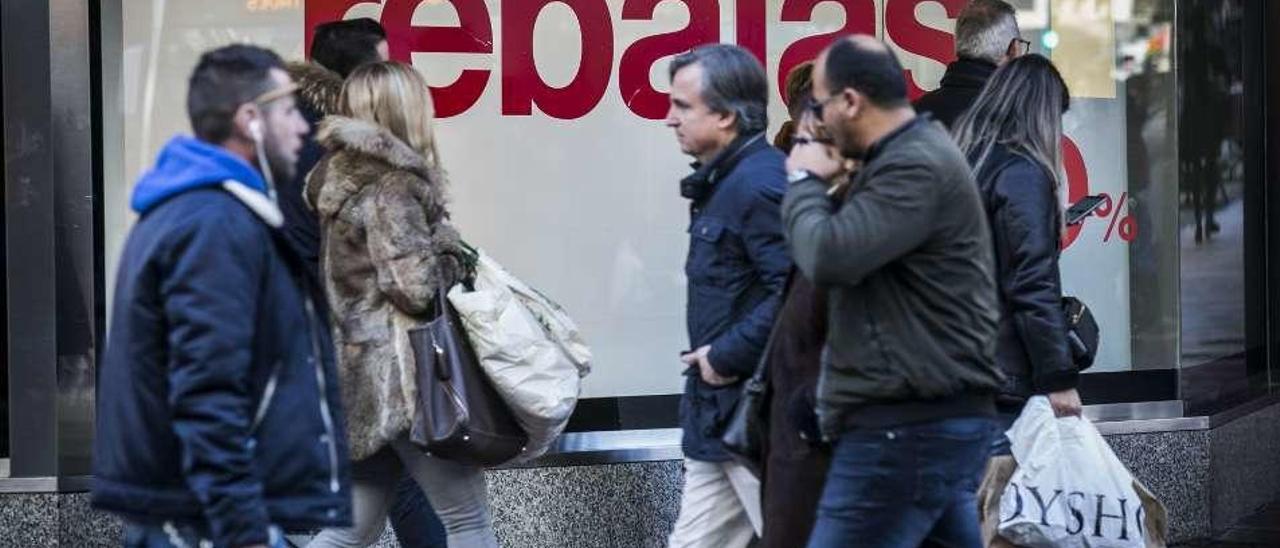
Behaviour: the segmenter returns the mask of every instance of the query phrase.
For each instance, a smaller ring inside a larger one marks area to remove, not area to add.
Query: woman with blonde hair
[[[343,116],[331,116],[322,123],[317,138],[329,151],[308,178],[306,198],[318,215],[323,236],[321,269],[333,320],[347,432],[353,463],[354,527],[325,530],[309,544],[316,547],[359,547],[373,544],[381,534],[402,466],[421,486],[446,527],[451,548],[496,547],[482,469],[429,456],[408,441],[407,436],[416,408],[416,382],[408,330],[426,322],[438,288],[453,286],[462,276],[463,254],[457,232],[448,223],[443,176],[432,129],[433,112],[427,83],[414,68],[393,61],[365,65],[349,75],[340,98]]]

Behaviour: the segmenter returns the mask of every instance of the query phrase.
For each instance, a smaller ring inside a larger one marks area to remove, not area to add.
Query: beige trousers
[[[668,544],[670,548],[745,548],[762,530],[760,482],[748,469],[734,462],[705,462],[686,458],[684,464],[685,480],[680,511]]]

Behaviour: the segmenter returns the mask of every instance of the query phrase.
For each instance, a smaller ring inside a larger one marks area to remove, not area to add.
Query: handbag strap
[[[796,267],[792,266],[788,272],[780,298],[778,312],[775,316],[771,327],[769,336],[763,349],[755,371],[751,377],[753,381],[760,382],[765,382],[771,350],[778,335],[782,323],[781,312],[786,303],[786,299],[793,284],[797,271]]]

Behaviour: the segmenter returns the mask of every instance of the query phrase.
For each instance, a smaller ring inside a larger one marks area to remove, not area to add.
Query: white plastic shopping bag
[[[1056,418],[1047,397],[1037,396],[1030,399],[1023,411],[1008,433],[1017,466],[1000,496],[999,535],[1017,546],[1040,547],[1141,548],[1164,544],[1164,524],[1164,509],[1131,475],[1093,425],[1083,417]]]
[[[591,355],[576,326],[560,307],[507,272],[492,258],[480,251],[473,291],[457,285],[447,295],[458,314],[482,368],[530,438],[526,450],[516,461],[528,460],[544,454],[565,427],[576,405],[580,392],[581,378],[589,373]]]

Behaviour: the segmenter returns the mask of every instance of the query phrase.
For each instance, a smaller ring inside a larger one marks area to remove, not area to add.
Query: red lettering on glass
[[[785,22],[808,22],[812,20],[813,12],[817,5],[827,1],[834,1],[842,6],[845,12],[845,24],[841,29],[834,32],[811,36],[797,40],[785,49],[779,61],[778,82],[779,93],[786,101],[785,83],[786,77],[795,66],[813,59],[837,37],[854,33],[875,35],[876,29],[876,17],[874,0],[786,0],[782,7],[781,20]]]
[[[619,73],[619,90],[624,102],[632,112],[644,118],[656,120],[664,118],[668,109],[668,94],[657,91],[650,83],[651,66],[659,59],[686,51],[701,44],[719,42],[719,6],[717,0],[682,0],[689,11],[689,23],[685,28],[674,32],[639,39],[626,49],[621,58]],[[622,20],[652,20],[657,5],[663,0],[627,0],[623,7]]]
[[[926,26],[916,18],[916,10],[918,5],[928,2],[938,2],[944,7],[948,18],[956,18],[966,3],[966,0],[886,0],[885,13],[885,26],[888,37],[899,47],[908,52],[934,60],[945,65],[955,60],[954,45],[954,35]],[[909,97],[913,100],[924,94],[926,90],[921,87],[910,70],[903,70],[908,86]]]
[[[502,46],[501,115],[531,116],[535,102],[543,113],[558,119],[578,119],[596,108],[607,91],[614,57],[614,31],[607,0],[506,0],[501,3]],[[392,58],[410,63],[414,52],[494,54],[492,18],[485,0],[308,0],[305,4],[306,46],[309,50],[316,25],[343,18],[354,7],[367,4],[382,7],[381,21],[387,30]],[[649,83],[650,70],[659,60],[705,43],[719,42],[720,0],[682,0],[691,16],[685,29],[638,39],[624,51],[619,62],[619,92],[628,108],[645,119],[661,119],[666,111],[667,97]],[[877,33],[876,0],[782,0],[781,17],[782,22],[811,22],[817,6],[829,1],[845,9],[845,22],[838,31],[801,38],[786,47],[778,60],[777,81],[779,95],[785,96],[785,77],[797,65],[814,57],[840,35]],[[582,54],[574,79],[562,88],[551,87],[539,76],[534,59],[534,28],[541,10],[554,1],[569,6],[579,23]],[[954,59],[953,35],[928,27],[916,19],[916,7],[925,2],[938,2],[953,19],[967,0],[884,0],[885,34],[902,50],[947,64]],[[474,107],[490,82],[490,69],[467,69],[450,85],[431,88],[438,117],[458,115]],[[739,44],[764,61],[767,48],[767,0],[728,0],[734,3],[735,37]],[[458,13],[458,26],[412,26],[413,12],[425,2],[449,2]],[[622,20],[651,20],[661,0],[623,0]],[[924,93],[909,70],[905,75],[912,98]]]
[[[388,34],[388,44],[392,60],[411,63],[411,53],[493,53],[493,36],[489,12],[483,0],[447,0],[456,10],[460,22],[458,27],[440,27],[436,26],[416,27],[411,24],[413,13],[424,0],[387,0],[382,13],[382,22]],[[437,117],[445,118],[465,112],[479,100],[488,83],[490,71],[485,69],[465,69],[454,83],[440,87],[431,86],[434,109]]]
[[[531,115],[534,102],[547,115],[561,119],[575,119],[583,116],[595,108],[606,91],[612,70],[613,50],[613,31],[609,13],[603,0],[519,0],[502,2],[502,114],[507,115]],[[533,45],[534,27],[541,9],[554,2],[559,2],[569,7],[578,19],[582,54],[578,71],[571,83],[562,88],[554,88],[546,84],[538,73],[534,60]]]
[[[737,0],[735,18],[736,36],[737,44],[751,52],[763,65],[767,65],[767,44],[766,11],[765,0]]]

